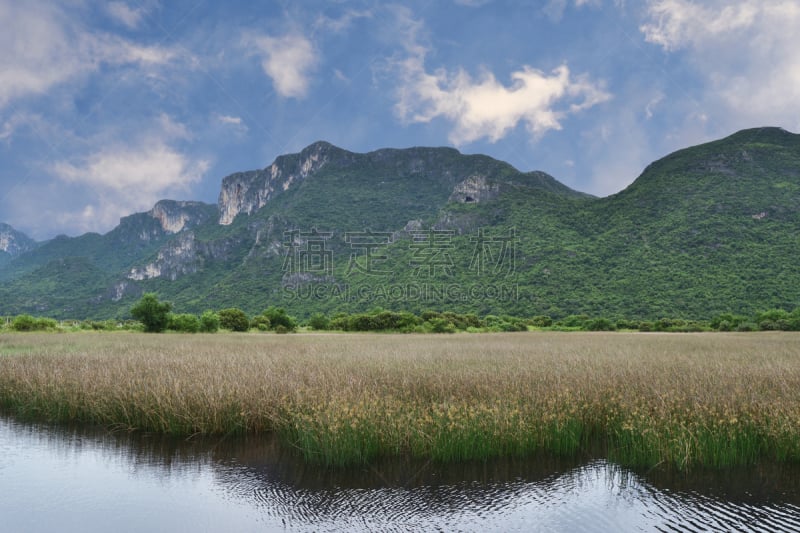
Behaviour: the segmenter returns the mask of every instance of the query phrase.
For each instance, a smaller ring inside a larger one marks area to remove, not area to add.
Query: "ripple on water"
[[[116,529],[135,531],[161,526],[199,524],[203,530],[256,531],[266,529],[336,531],[643,531],[800,531],[800,470],[775,465],[721,472],[700,472],[689,476],[673,472],[634,472],[600,459],[586,463],[550,458],[496,461],[445,466],[422,460],[402,459],[381,461],[367,468],[325,469],[303,463],[296,454],[270,438],[183,440],[21,424],[0,416],[0,514],[6,523],[31,531],[103,531],[113,517]],[[31,508],[47,512],[33,518]]]

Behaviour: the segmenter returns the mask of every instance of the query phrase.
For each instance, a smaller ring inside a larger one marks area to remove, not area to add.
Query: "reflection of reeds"
[[[10,335],[0,338],[0,404],[19,416],[55,421],[73,420],[182,435],[198,433],[230,434],[276,431],[311,460],[330,464],[363,463],[382,455],[407,454],[450,461],[530,454],[538,450],[570,455],[600,442],[610,458],[625,464],[648,466],[661,463],[686,468],[696,465],[723,467],[766,459],[800,461],[800,337],[794,334],[602,334],[519,333],[445,336],[403,335],[225,335],[203,336],[120,334]]]

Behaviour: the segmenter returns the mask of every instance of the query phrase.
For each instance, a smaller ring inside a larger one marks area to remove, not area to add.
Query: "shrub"
[[[201,316],[199,320],[200,324],[200,331],[204,333],[215,333],[219,330],[220,326],[220,319],[218,315],[214,312],[210,310],[206,310]]]
[[[196,315],[190,314],[177,314],[169,316],[169,320],[168,329],[180,332],[191,333],[197,333],[200,329],[200,321]]]
[[[58,324],[54,319],[46,318],[36,318],[30,315],[24,314],[16,317],[11,324],[11,328],[16,331],[43,331],[56,329]]]
[[[345,313],[338,313],[332,317],[329,324],[329,329],[333,330],[337,330],[346,331],[349,329],[349,316]]]
[[[146,293],[142,297],[130,310],[131,315],[143,324],[145,332],[162,332],[167,328],[169,320],[169,313],[173,307],[170,302],[159,302],[156,294],[152,293]]]
[[[443,318],[432,318],[425,322],[427,326],[427,330],[433,333],[455,333],[457,330],[454,324],[450,322]]]
[[[250,323],[250,327],[257,329],[260,331],[269,331],[271,324],[270,319],[262,315],[258,315],[252,318]]]
[[[711,328],[723,331],[733,331],[741,323],[747,320],[745,317],[728,313],[724,313],[712,319],[709,324]],[[730,329],[723,329],[723,323],[728,323],[724,326]]]
[[[588,315],[570,315],[559,321],[559,325],[570,328],[584,328],[589,319]]]
[[[326,315],[322,313],[315,313],[308,319],[308,324],[312,329],[317,330],[325,330],[329,329],[330,325],[330,321]]]
[[[617,320],[615,325],[617,330],[635,330],[639,329],[639,322],[635,320],[620,319]]]
[[[250,322],[245,312],[237,308],[222,309],[218,314],[221,327],[232,331],[241,332],[248,331]]]
[[[609,319],[605,318],[597,318],[587,323],[586,328],[590,331],[612,331],[616,330],[616,326]]]
[[[262,316],[268,318],[273,329],[275,329],[280,325],[284,326],[289,331],[295,331],[297,328],[297,321],[292,317],[288,315],[284,308],[274,307],[276,306],[271,306],[262,312]]]
[[[24,314],[18,316],[14,318],[11,325],[12,329],[16,331],[34,331],[36,328],[36,319],[30,315]]]
[[[535,316],[529,320],[529,325],[536,327],[548,327],[552,325],[553,321],[551,317],[547,315],[538,315],[540,316]]]

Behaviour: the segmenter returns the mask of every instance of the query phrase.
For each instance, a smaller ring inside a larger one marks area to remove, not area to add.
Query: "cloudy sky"
[[[160,198],[216,201],[222,178],[233,172],[266,167],[279,154],[294,152],[319,139],[359,153],[384,147],[453,146],[465,153],[484,153],[509,162],[521,170],[544,170],[575,189],[603,196],[617,192],[632,182],[649,162],[679,148],[731,134],[741,128],[773,125],[800,132],[800,0],[433,0],[396,3],[369,1],[52,0],[36,1],[0,0],[0,219],[38,239],[112,230],[121,216],[149,209]]]

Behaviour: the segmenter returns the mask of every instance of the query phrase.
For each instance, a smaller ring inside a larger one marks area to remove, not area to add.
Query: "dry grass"
[[[276,431],[314,460],[337,464],[367,461],[379,455],[407,453],[444,460],[460,460],[529,453],[542,450],[570,455],[600,442],[608,456],[625,464],[650,465],[662,463],[680,467],[746,464],[765,459],[791,461],[800,460],[800,335],[789,333],[727,334],[515,333],[436,336],[331,334],[289,335],[8,334],[0,336],[0,405],[19,416],[56,421],[77,420],[110,426],[180,434]]]

